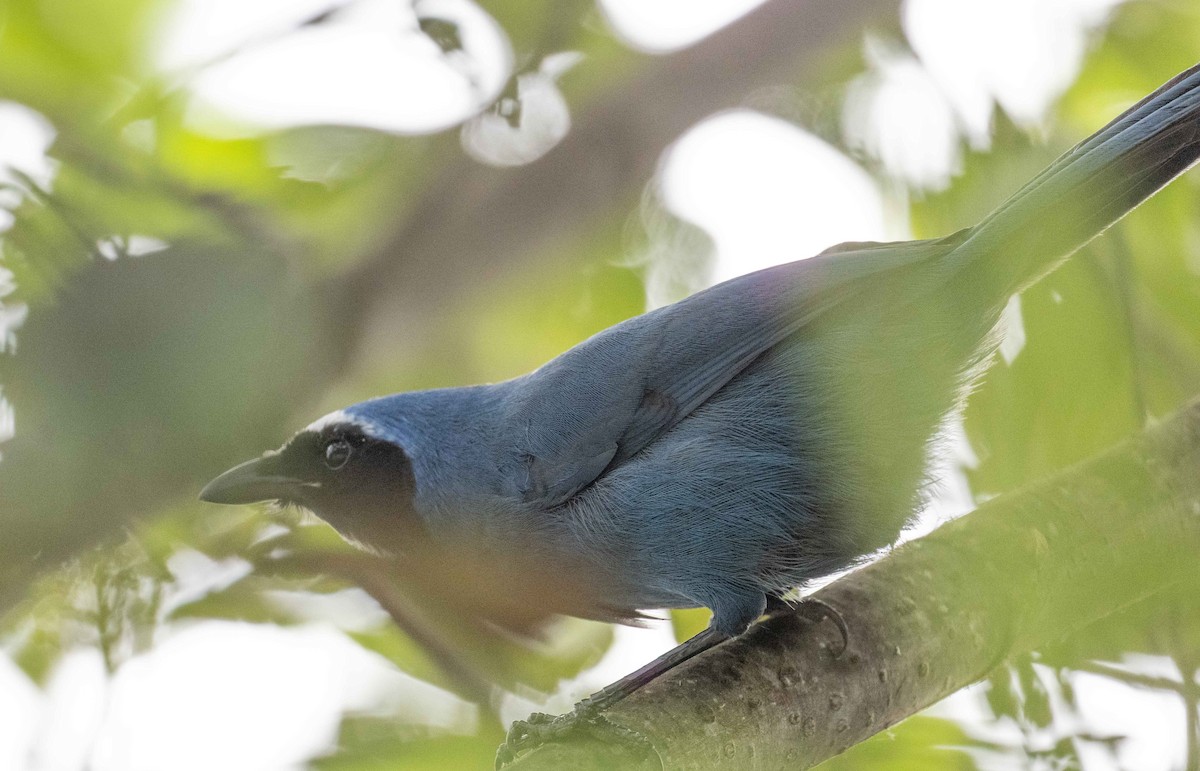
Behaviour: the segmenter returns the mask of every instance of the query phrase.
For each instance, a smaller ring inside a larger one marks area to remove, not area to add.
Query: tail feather
[[[949,259],[958,269],[969,267],[989,274],[979,280],[1001,291],[1004,297],[1026,288],[1200,159],[1200,64],[1172,79],[1056,160],[974,228]]]

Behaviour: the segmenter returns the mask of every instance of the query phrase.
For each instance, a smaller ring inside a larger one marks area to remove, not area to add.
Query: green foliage
[[[97,647],[113,672],[167,629],[212,618],[288,626],[314,620],[281,596],[326,600],[349,590],[347,581],[285,568],[282,562],[346,549],[329,527],[298,524],[294,517],[222,514],[191,504],[198,484],[233,460],[278,444],[302,419],[357,399],[397,390],[501,379],[529,370],[596,331],[642,310],[644,288],[621,254],[637,196],[614,199],[605,214],[529,235],[529,252],[518,265],[473,254],[474,275],[454,278],[419,263],[404,274],[427,290],[431,280],[460,282],[438,298],[411,294],[412,308],[370,302],[376,271],[407,259],[404,246],[438,216],[465,230],[475,225],[475,180],[499,173],[464,159],[453,132],[417,138],[337,125],[304,127],[237,138],[208,136],[187,123],[187,86],[178,75],[156,72],[148,56],[168,4],[159,0],[7,0],[0,8],[0,99],[27,105],[53,124],[55,176],[47,186],[16,173],[10,186],[21,193],[12,227],[0,236],[0,266],[14,272],[18,300],[32,306],[19,357],[0,356],[4,396],[16,405],[20,430],[0,464],[0,506],[7,535],[0,547],[2,647],[40,685],[67,651]],[[1195,174],[1172,186],[1022,298],[1024,346],[1011,362],[997,362],[969,401],[965,427],[981,463],[968,474],[977,496],[1000,494],[1094,454],[1195,394],[1200,370],[1200,185]],[[1200,12],[1186,4],[1127,3],[1117,13],[1042,135],[1034,139],[998,114],[989,151],[969,153],[964,173],[949,190],[914,202],[911,221],[918,237],[940,235],[974,222],[1071,143],[1196,58]],[[1016,749],[992,746],[945,719],[919,716],[827,763],[824,768],[975,768],[972,750],[1018,750],[1025,759],[1076,760],[1076,741],[1105,744],[1110,738],[1065,735],[1048,750],[1038,734],[1075,709],[1071,674],[1135,650],[1170,656],[1195,668],[1199,616],[1185,587],[1178,596],[1152,598],[1092,632],[995,671],[986,697],[995,717],[1016,719],[1028,741]],[[517,73],[534,71],[548,53],[580,49],[587,58],[561,80],[575,118],[635,81],[649,57],[627,50],[606,31],[592,1],[481,2],[509,36]],[[613,640],[610,627],[572,620],[549,626],[539,640],[516,640],[444,624],[438,631],[477,669],[518,692],[548,692],[597,661]],[[390,716],[346,715],[337,751],[312,762],[318,769],[489,768],[499,736],[488,724],[438,732],[398,723]],[[404,671],[450,689],[458,687],[435,655],[381,614],[372,623],[342,632]],[[171,565],[180,553],[195,553],[238,574],[197,591]],[[826,69],[848,79],[862,62],[857,38],[828,51]],[[672,612],[673,632],[682,641],[704,628],[707,610]],[[460,41],[453,23],[437,17],[421,27],[453,54]],[[827,82],[813,112],[827,138],[837,102]],[[407,322],[438,311],[454,321],[411,335]],[[135,235],[159,240],[164,251],[131,257],[126,248]]]
[[[1195,257],[1196,212],[1200,207],[1200,186],[1190,176],[1162,192],[1021,297],[1020,316],[1025,343],[1012,363],[1000,361],[988,373],[969,401],[965,424],[980,464],[968,473],[976,495],[992,495],[1008,491],[1088,457],[1139,429],[1148,417],[1167,412],[1195,393],[1196,374],[1200,374],[1200,305]],[[1124,6],[1110,33],[1090,57],[1084,73],[1059,106],[1056,121],[1069,131],[1056,132],[1046,148],[1032,148],[1029,139],[1000,118],[989,153],[970,155],[963,181],[913,207],[916,230],[923,235],[941,234],[974,222],[1075,140],[1110,118],[1121,103],[1131,101],[1190,64],[1188,50],[1165,42],[1148,48],[1142,35],[1156,29],[1166,38],[1200,32],[1200,15],[1182,7],[1154,15],[1141,3]]]
[[[398,768],[407,771],[441,771],[445,769],[480,770],[492,769],[499,735],[451,736],[405,729],[388,720],[375,717],[352,717],[343,721],[339,745],[342,749],[335,754],[314,760],[311,766],[319,771],[391,771]]]
[[[678,642],[682,642],[694,636],[707,627],[708,623],[712,616],[711,611],[706,608],[698,608],[694,609],[672,610],[670,616],[674,636]]]
[[[894,729],[876,735],[818,766],[821,771],[852,771],[856,769],[885,768],[891,771],[923,771],[928,768],[942,771],[973,771],[978,767],[972,757],[964,748],[976,745],[976,741],[963,732],[959,726],[950,720],[925,716],[919,716],[905,721]]]

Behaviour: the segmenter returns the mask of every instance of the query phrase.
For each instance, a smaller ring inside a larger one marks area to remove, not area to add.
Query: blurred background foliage
[[[233,462],[279,444],[297,425],[338,406],[383,392],[502,379],[528,370],[594,332],[645,309],[651,256],[674,263],[673,297],[699,287],[711,273],[712,240],[665,209],[655,178],[665,152],[683,131],[716,111],[745,105],[793,122],[849,155],[877,176],[892,211],[914,237],[938,236],[974,222],[1062,151],[1172,75],[1200,59],[1200,9],[1185,0],[1116,3],[1091,26],[1079,74],[1042,121],[997,109],[982,139],[961,126],[953,145],[961,161],[950,185],[907,178],[879,144],[867,143],[844,99],[881,75],[880,49],[918,64],[894,1],[769,2],[692,46],[651,55],[614,33],[602,8],[586,0],[393,4],[403,8],[396,41],[415,39],[474,85],[468,104],[441,125],[406,131],[332,120],[253,130],[216,110],[196,121],[195,79],[247,50],[340,23],[354,2],[314,4],[310,13],[232,50],[171,70],[154,57],[173,4],[167,0],[4,0],[0,5],[0,97],[51,135],[45,169],[0,168],[0,397],[0,430],[15,419],[15,436],[0,445],[0,607],[5,651],[34,683],[45,688],[68,652],[96,648],[111,678],[180,628],[219,619],[263,625],[330,625],[403,671],[462,694],[439,661],[342,579],[306,570],[305,555],[345,550],[331,530],[288,512],[221,511],[192,502],[199,485]],[[1200,179],[1193,173],[1165,191],[1021,299],[1003,356],[970,399],[964,425],[976,458],[965,471],[976,498],[1001,494],[1098,452],[1195,395],[1200,378]],[[1183,704],[1176,758],[1198,768],[1196,657],[1200,620],[1193,586],[1155,595],[1085,635],[1009,663],[991,676],[973,712],[942,705],[828,763],[845,768],[983,768],[1000,761],[1042,768],[1117,768],[1122,734],[1089,724],[1078,677],[1103,678]],[[489,767],[501,730],[486,708],[438,724],[379,709],[345,713],[336,741],[310,763],[320,769]],[[614,637],[603,625],[563,621],[534,646],[447,626],[438,633],[466,664],[534,702],[598,661]],[[707,622],[703,611],[673,618],[680,640]],[[492,53],[471,48],[482,29],[493,34]],[[1170,672],[1150,675],[1128,662],[1141,660]]]

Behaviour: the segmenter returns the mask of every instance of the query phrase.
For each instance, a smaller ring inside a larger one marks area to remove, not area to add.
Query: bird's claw
[[[546,737],[555,732],[552,727],[556,717],[543,713],[533,713],[525,720],[516,720],[511,726],[504,743],[498,748],[494,767],[498,771],[514,761],[524,750],[529,749],[542,743]]]
[[[822,600],[810,597],[798,601],[794,604],[786,603],[786,609],[769,613],[773,616],[785,613],[793,613],[817,624],[827,619],[837,627],[842,639],[841,648],[831,654],[836,658],[840,658],[849,647],[851,638],[849,628],[843,616],[838,610]]]
[[[559,716],[553,716],[542,713],[534,713],[527,720],[514,722],[505,741],[497,751],[495,769],[499,771],[514,761],[525,752],[552,741],[560,741],[582,734],[592,739],[621,746],[625,751],[643,755],[655,752],[655,748],[648,738],[641,733],[612,721],[603,714],[603,707],[593,702],[590,697],[578,703],[573,711]]]

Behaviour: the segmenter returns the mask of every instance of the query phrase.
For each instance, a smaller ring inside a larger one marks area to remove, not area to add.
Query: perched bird
[[[559,607],[540,593],[549,611],[617,621],[637,618],[641,609],[707,607],[714,613],[709,629],[603,694],[614,699],[701,649],[741,633],[792,589],[843,568],[893,541],[920,503],[931,444],[996,346],[996,325],[1007,302],[1192,164],[1200,154],[1200,66],[1184,72],[1054,162],[979,224],[940,239],[897,243],[850,243],[809,258],[739,277],[603,331],[525,376],[494,384],[397,394],[360,403],[323,417],[272,452],[231,469],[204,488],[202,499],[232,505],[275,499],[309,508],[350,539],[398,556],[425,548],[505,567],[509,574],[556,580],[571,588]],[[505,583],[520,602],[520,582]]]

